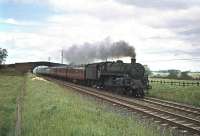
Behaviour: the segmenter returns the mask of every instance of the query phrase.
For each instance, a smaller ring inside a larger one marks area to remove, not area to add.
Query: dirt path
[[[16,117],[15,132],[15,136],[21,136],[21,123],[22,111],[21,113],[22,109],[22,102],[24,97],[25,87],[26,78],[24,77],[21,88],[20,94],[17,98],[16,103],[17,108],[16,106]]]

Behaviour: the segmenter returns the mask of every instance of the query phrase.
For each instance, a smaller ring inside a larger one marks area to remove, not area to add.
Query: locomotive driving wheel
[[[143,89],[139,88],[140,89],[132,90],[132,96],[138,98],[144,98],[144,93]]]
[[[144,98],[144,90],[142,88],[138,88],[140,89],[137,89],[137,97],[140,98]]]

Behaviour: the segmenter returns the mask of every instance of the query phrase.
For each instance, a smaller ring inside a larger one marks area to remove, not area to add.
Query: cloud
[[[189,8],[193,6],[200,5],[200,1],[196,0],[189,0],[191,1],[185,0],[157,0],[150,1],[144,0],[115,0],[118,2],[125,4],[132,5],[144,8],[155,8],[163,10],[170,10],[185,9]]]
[[[26,27],[31,26],[32,26],[32,27],[40,24],[38,23],[40,22],[32,21],[19,21],[15,19],[11,18],[3,19],[0,18],[0,24],[10,25],[21,26],[25,26],[23,27],[28,26]]]
[[[14,19],[10,18],[9,18],[5,20],[0,20],[0,23],[4,23],[9,24],[18,25],[20,23],[18,22]]]
[[[43,1],[39,0],[0,0],[0,3],[13,3],[26,4],[31,4],[35,3],[39,4],[48,3],[49,0],[41,0]]]
[[[177,35],[175,37],[169,36],[172,38],[180,39],[190,43],[196,45],[199,43],[199,39],[200,33],[199,34],[200,26],[199,28],[200,16],[199,18],[200,10],[200,1],[196,0],[186,1],[188,0],[168,0],[154,1],[134,0],[135,1],[127,0],[118,0],[116,1],[127,5],[132,6],[136,9],[136,12],[140,15],[138,18],[139,22],[154,28],[158,30],[159,29],[166,29]],[[160,38],[167,38],[164,36],[160,35]]]
[[[151,1],[137,0],[132,1],[128,0],[75,0],[71,1],[67,0],[46,0],[42,1],[36,0],[8,0],[7,3],[14,3],[17,5],[27,5],[36,7],[28,10],[22,6],[18,8],[24,12],[28,11],[25,18],[19,18],[18,13],[14,18],[12,12],[19,10],[9,10],[9,14],[0,19],[1,27],[0,38],[0,47],[8,48],[9,54],[9,62],[19,61],[46,60],[50,55],[53,61],[60,62],[60,50],[63,48],[69,48],[72,44],[81,45],[86,42],[93,43],[100,41],[110,36],[113,41],[125,40],[136,48],[137,58],[138,62],[149,65],[153,69],[161,69],[173,67],[184,69],[186,68],[196,70],[199,65],[199,62],[194,63],[193,61],[176,61],[176,59],[187,58],[191,59],[195,57],[200,57],[198,50],[199,50],[199,33],[200,29],[199,24],[200,3],[196,0],[189,1],[183,0],[182,1],[174,0]],[[6,30],[1,26],[6,27],[16,26]],[[171,61],[157,61],[155,60],[173,60]],[[36,9],[39,7],[40,10],[36,11],[32,9]],[[153,61],[158,62],[156,65]],[[4,2],[0,0],[0,4]],[[33,15],[37,13],[37,17]],[[4,11],[7,12],[7,11],[4,7]]]
[[[8,62],[6,63],[10,63],[24,61],[34,61],[47,60],[49,56],[52,56],[52,60],[57,61],[58,61],[58,54],[60,44],[56,42],[60,40],[61,39],[55,38],[54,38],[39,34],[40,33],[36,33],[8,32],[0,32],[0,47],[5,48],[8,50]],[[49,45],[49,47],[48,47],[44,45]]]

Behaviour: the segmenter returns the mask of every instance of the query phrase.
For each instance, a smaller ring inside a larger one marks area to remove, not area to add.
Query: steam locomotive
[[[130,63],[124,63],[123,61],[119,60],[115,62],[103,62],[88,64],[84,66],[71,66],[59,67],[55,67],[37,68],[36,70],[36,74],[38,74],[59,78],[61,78],[67,81],[71,81],[72,82],[81,84],[98,88],[101,88],[105,90],[111,90],[119,92],[125,94],[129,96],[132,96],[140,98],[144,97],[144,90],[146,90],[148,86],[148,78],[145,74],[145,70],[144,66],[139,63],[136,63],[136,59],[132,58]]]

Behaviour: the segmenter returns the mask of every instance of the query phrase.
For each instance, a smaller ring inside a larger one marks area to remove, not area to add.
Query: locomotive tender
[[[94,87],[106,89],[113,90],[127,95],[141,98],[144,97],[144,90],[147,89],[148,83],[148,79],[146,75],[145,76],[145,71],[144,66],[139,63],[136,63],[136,59],[132,58],[130,63],[123,63],[123,61],[119,60],[115,62],[103,62],[88,64],[82,67],[72,66],[59,67],[55,67],[37,68],[36,70],[36,74],[38,74],[60,78],[64,79],[64,80],[73,82]]]

